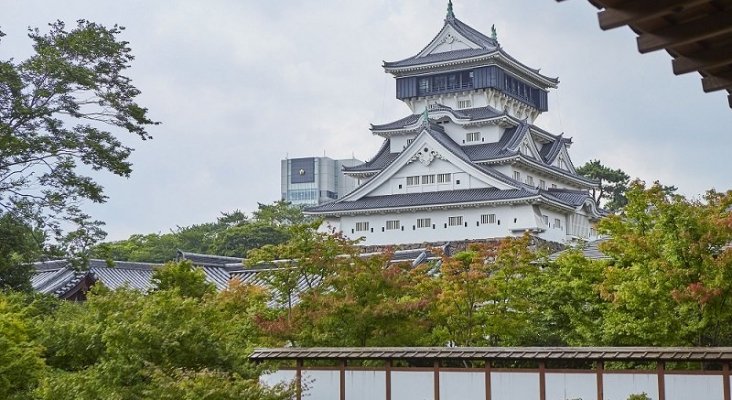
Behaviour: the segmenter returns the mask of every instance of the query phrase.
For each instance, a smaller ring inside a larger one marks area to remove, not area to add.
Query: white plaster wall
[[[700,399],[709,400],[723,400],[723,388],[721,376],[694,375],[687,375],[665,374],[666,400],[696,400]]]
[[[302,372],[303,394],[303,398],[311,400],[339,400],[340,390],[340,371],[336,370],[330,371],[323,371],[305,370]]]
[[[440,372],[440,400],[485,400],[485,372]]]
[[[491,125],[478,127],[465,127],[454,123],[451,123],[443,125],[448,136],[456,143],[461,146],[467,146],[485,144],[496,142],[500,140],[502,134],[505,129],[495,125]],[[471,132],[480,132],[481,140],[476,142],[466,142],[466,134]]]
[[[265,373],[260,376],[260,382],[264,385],[271,387],[282,384],[283,385],[288,385],[295,381],[296,376],[296,372],[293,370],[279,370]]]
[[[657,374],[635,374],[613,373],[609,374],[603,374],[604,400],[626,400],[632,394],[639,394],[644,392],[654,400],[658,399]],[[699,400],[703,399],[701,396]]]
[[[406,165],[387,181],[371,192],[368,196],[376,196],[397,194],[412,193],[430,192],[446,190],[453,190],[483,188],[493,187],[479,179],[470,177],[470,175],[462,171],[448,161],[439,159],[435,159],[429,165],[425,165],[418,161],[414,161]],[[406,177],[411,176],[434,175],[446,173],[454,174],[451,178],[450,182],[446,184],[421,184],[421,179],[419,185],[411,186],[406,186]],[[402,186],[400,190],[399,185]]]
[[[391,137],[390,146],[390,151],[393,153],[401,153],[407,146],[407,140],[416,138],[417,134],[406,134],[404,135],[400,135]]]
[[[432,371],[392,371],[392,400],[434,400],[434,384]]]
[[[492,372],[491,377],[492,400],[539,400],[539,376],[538,372]]]
[[[546,396],[547,400],[572,400],[576,399],[589,400],[597,400],[596,374],[590,373],[546,373]]]
[[[345,380],[346,400],[385,400],[386,396],[385,371],[346,371]]]
[[[378,244],[391,244],[454,241],[470,239],[478,239],[497,238],[513,236],[512,229],[524,229],[536,226],[536,219],[532,207],[528,205],[521,205],[515,206],[506,205],[502,206],[440,210],[384,214],[376,214],[365,216],[343,216],[340,224],[344,234],[353,239],[365,237],[364,245]],[[404,230],[382,230],[386,225],[386,220],[399,220]],[[496,224],[479,224],[481,214],[496,214]],[[368,221],[373,232],[361,232],[355,231],[356,222]],[[450,216],[463,216],[463,226],[445,226]],[[416,221],[420,218],[430,218],[434,228],[416,228]],[[521,235],[522,231],[515,233]]]

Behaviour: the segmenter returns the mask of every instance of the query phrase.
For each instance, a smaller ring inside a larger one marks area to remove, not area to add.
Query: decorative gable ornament
[[[425,147],[417,153],[411,158],[409,162],[418,161],[427,167],[435,158],[444,160],[444,157],[436,151],[431,150],[427,147]]]

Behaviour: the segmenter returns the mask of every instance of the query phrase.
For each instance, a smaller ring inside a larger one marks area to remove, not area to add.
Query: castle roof
[[[551,86],[555,86],[560,80],[542,75],[538,69],[531,68],[518,61],[503,50],[495,37],[489,37],[466,24],[454,16],[454,13],[450,10],[439,33],[416,55],[398,61],[384,62],[383,66],[387,72],[395,72],[401,69],[412,69],[420,67],[466,60],[470,60],[494,57],[503,59],[509,64],[513,64],[543,80]],[[471,48],[466,48],[437,52],[428,51],[445,35],[443,35],[449,29],[453,30],[472,44]]]

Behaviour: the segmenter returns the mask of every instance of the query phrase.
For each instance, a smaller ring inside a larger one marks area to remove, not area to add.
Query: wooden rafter
[[[598,16],[600,27],[604,30],[627,26],[638,34],[637,43],[640,52],[645,53],[665,49],[672,57],[673,72],[678,75],[696,71],[702,75],[702,87],[705,92],[727,90],[729,105],[732,109],[732,0],[587,0],[594,6],[599,9]]]
[[[696,71],[706,68],[715,68],[732,64],[732,43],[722,47],[710,48],[676,57],[672,62],[673,72],[678,75]]]
[[[709,0],[646,0],[644,1],[635,1],[620,5],[620,8],[612,8],[608,4],[608,8],[599,12],[598,15],[600,26],[603,30],[611,29],[634,23],[635,23],[658,17],[687,8],[696,6],[707,2]]]
[[[686,23],[676,25],[672,25],[655,31],[640,33],[637,40],[639,52],[644,53],[687,44],[711,38],[720,35],[728,33],[732,33],[732,10],[717,13]]]

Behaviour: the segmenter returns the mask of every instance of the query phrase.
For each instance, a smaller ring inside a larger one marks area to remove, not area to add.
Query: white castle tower
[[[568,152],[572,140],[548,132],[532,124],[539,114],[548,110],[547,91],[557,86],[559,79],[547,77],[510,56],[499,44],[494,30],[489,38],[456,18],[450,1],[442,30],[417,55],[400,61],[384,63],[384,70],[396,77],[396,96],[410,107],[412,114],[394,122],[371,126],[372,133],[383,138],[383,144],[377,154],[365,164],[342,169],[345,174],[362,180],[362,185],[332,203],[306,209],[306,214],[324,217],[324,227],[339,230],[351,238],[363,237],[366,245],[417,243],[496,238],[522,234],[527,231],[549,241],[564,242],[576,239],[595,239],[593,224],[602,215],[587,190],[597,186],[597,182],[577,174]]]

